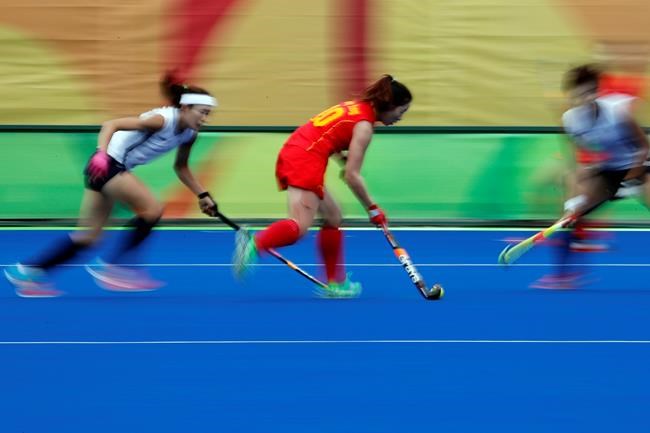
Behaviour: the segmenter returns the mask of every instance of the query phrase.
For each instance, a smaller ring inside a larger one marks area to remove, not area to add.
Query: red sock
[[[275,248],[290,245],[296,242],[300,237],[300,230],[296,221],[292,219],[286,219],[284,220],[276,221],[264,230],[256,234],[255,239],[255,243],[258,251],[265,251],[271,248]]]
[[[580,240],[584,240],[588,238],[589,236],[588,232],[586,230],[586,225],[584,221],[580,220],[578,220],[575,225],[574,227],[573,234],[574,237]]]
[[[591,220],[583,221],[585,220],[579,220],[576,224],[574,228],[573,234],[573,238],[574,238],[580,241],[598,240],[603,238],[602,233],[597,232],[592,229],[598,226],[598,224]],[[600,245],[604,247],[603,243]]]
[[[342,282],[345,278],[344,267],[342,263],[343,250],[342,245],[342,235],[338,227],[323,226],[318,234],[318,244],[320,249],[321,257],[325,265],[327,280],[331,281]]]

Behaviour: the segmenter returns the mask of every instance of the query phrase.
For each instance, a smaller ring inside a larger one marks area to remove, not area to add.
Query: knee
[[[144,209],[137,213],[137,216],[147,222],[153,225],[157,224],[161,218],[163,213],[163,206],[159,204],[155,204],[148,207]]]
[[[74,243],[83,248],[89,247],[93,245],[100,239],[102,231],[100,230],[90,230],[86,231],[83,231],[75,233],[70,236],[73,242]]]
[[[324,226],[328,226],[336,228],[339,228],[342,224],[342,215],[340,211],[336,211],[328,215],[323,215],[323,224]]]
[[[138,215],[130,220],[128,223],[129,227],[139,232],[148,234],[158,223],[160,219],[160,216],[151,215],[147,217],[145,217]]]
[[[306,235],[310,227],[310,225],[297,222],[298,230],[298,237],[299,239]]]

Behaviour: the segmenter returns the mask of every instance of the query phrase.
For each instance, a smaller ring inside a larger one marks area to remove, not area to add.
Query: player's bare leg
[[[359,296],[362,290],[361,283],[350,281],[350,274],[345,273],[343,261],[343,236],[340,230],[342,219],[341,211],[339,206],[328,191],[325,191],[323,200],[319,204],[319,212],[323,220],[323,225],[318,234],[317,240],[321,257],[325,267],[328,283],[328,289],[318,288],[317,293],[323,297],[336,298],[347,298]]]

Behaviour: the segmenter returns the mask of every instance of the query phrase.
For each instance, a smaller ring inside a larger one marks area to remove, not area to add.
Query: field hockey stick
[[[536,245],[544,241],[560,230],[567,227],[577,219],[576,215],[570,215],[559,220],[551,226],[520,242],[514,245],[510,244],[506,246],[499,256],[498,261],[501,264],[508,265],[513,263],[528,251]]]
[[[329,286],[303,270],[291,261],[287,259],[283,256],[273,249],[269,249],[268,253],[301,275],[322,288],[327,289],[329,288]],[[242,230],[241,226],[236,223],[221,213],[217,211],[215,215],[217,217],[223,222],[230,227],[236,231]]]
[[[385,223],[380,225],[380,226],[396,257],[401,264],[411,280],[424,298],[428,300],[437,300],[443,297],[444,293],[443,287],[439,284],[435,284],[430,288],[428,288],[424,280],[413,263],[407,251],[398,244],[395,238],[389,230]]]

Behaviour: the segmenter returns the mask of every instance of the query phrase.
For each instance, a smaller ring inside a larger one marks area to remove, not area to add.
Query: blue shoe
[[[347,274],[345,280],[341,282],[329,282],[327,288],[319,287],[316,289],[316,293],[319,297],[331,299],[346,299],[359,297],[362,291],[362,286],[360,282],[354,282],[350,280],[351,274]]]
[[[15,286],[15,291],[18,296],[29,298],[48,298],[61,296],[64,292],[55,289],[53,285],[49,280],[45,271],[35,267],[26,266],[19,263],[13,266],[8,267],[4,270],[4,274],[11,284]]]
[[[252,235],[246,230],[246,229],[242,228],[236,232],[235,241],[236,242],[235,251],[233,255],[233,269],[236,276],[241,279],[251,270],[251,265],[255,264],[258,260],[259,255]]]
[[[95,280],[98,285],[105,290],[123,292],[144,292],[156,290],[164,284],[160,281],[154,280],[143,270],[130,267],[109,264],[98,258],[93,263],[85,267],[88,272]]]

